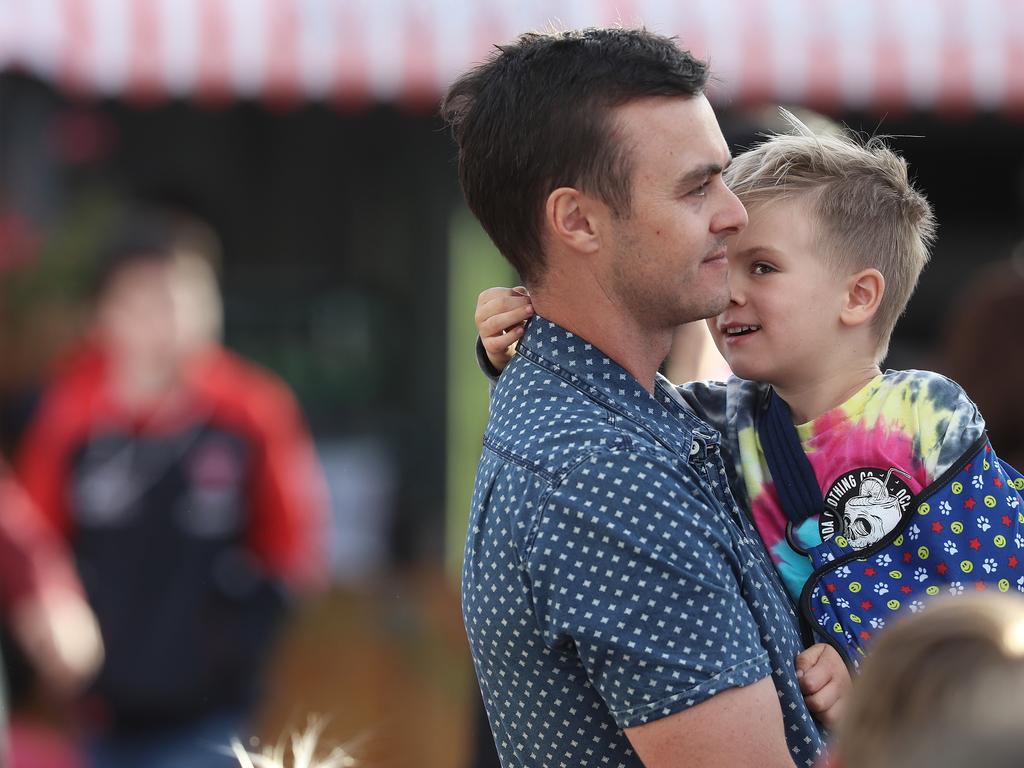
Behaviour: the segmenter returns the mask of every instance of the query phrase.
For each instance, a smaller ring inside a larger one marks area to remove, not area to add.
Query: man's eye
[[[752,265],[752,274],[761,275],[767,274],[778,271],[769,264],[759,262]]]
[[[691,192],[692,195],[700,197],[706,196],[710,183],[710,179],[705,181]]]

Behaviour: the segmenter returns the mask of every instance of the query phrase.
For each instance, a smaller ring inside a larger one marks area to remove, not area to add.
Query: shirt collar
[[[581,337],[537,314],[528,324],[516,352],[553,371],[581,390],[653,433],[656,438],[673,450],[688,449],[693,427],[703,427],[703,431],[713,431],[697,419],[671,392],[671,383],[661,375],[656,376],[654,396],[648,392],[630,373],[595,346]]]

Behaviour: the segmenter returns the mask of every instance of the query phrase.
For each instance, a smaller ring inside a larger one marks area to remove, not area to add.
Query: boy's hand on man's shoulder
[[[502,371],[514,355],[514,346],[522,336],[525,322],[535,313],[528,293],[523,285],[514,288],[494,287],[483,291],[478,298],[474,319],[479,336],[491,365],[498,371]]]

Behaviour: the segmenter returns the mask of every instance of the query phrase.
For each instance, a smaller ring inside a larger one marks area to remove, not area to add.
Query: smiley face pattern
[[[840,534],[810,551],[815,570],[801,597],[802,607],[824,637],[840,647],[856,667],[875,634],[901,613],[925,610],[929,599],[941,594],[960,595],[975,591],[1024,591],[1024,476],[999,461],[986,439],[983,444],[912,501],[906,515],[891,533],[873,546],[857,551],[846,537]]]
[[[539,316],[529,324],[517,356],[502,375],[494,394],[474,491],[462,577],[463,616],[477,675],[501,762],[507,768],[556,766],[630,768],[642,765],[622,730],[683,711],[725,690],[770,678],[778,693],[787,744],[796,766],[812,766],[821,752],[822,738],[805,706],[795,674],[794,659],[802,647],[796,615],[752,525],[736,506],[729,491],[718,434],[686,408],[662,379],[653,396],[617,364],[582,339]]]

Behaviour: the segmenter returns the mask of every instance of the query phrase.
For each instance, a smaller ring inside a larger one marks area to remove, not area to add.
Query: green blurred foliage
[[[448,408],[446,498],[446,560],[451,574],[457,579],[460,572],[475,474],[480,454],[482,437],[488,414],[488,384],[476,364],[475,345],[477,334],[473,318],[478,294],[491,286],[516,284],[514,271],[498,252],[478,223],[464,208],[452,218],[448,305]]]

